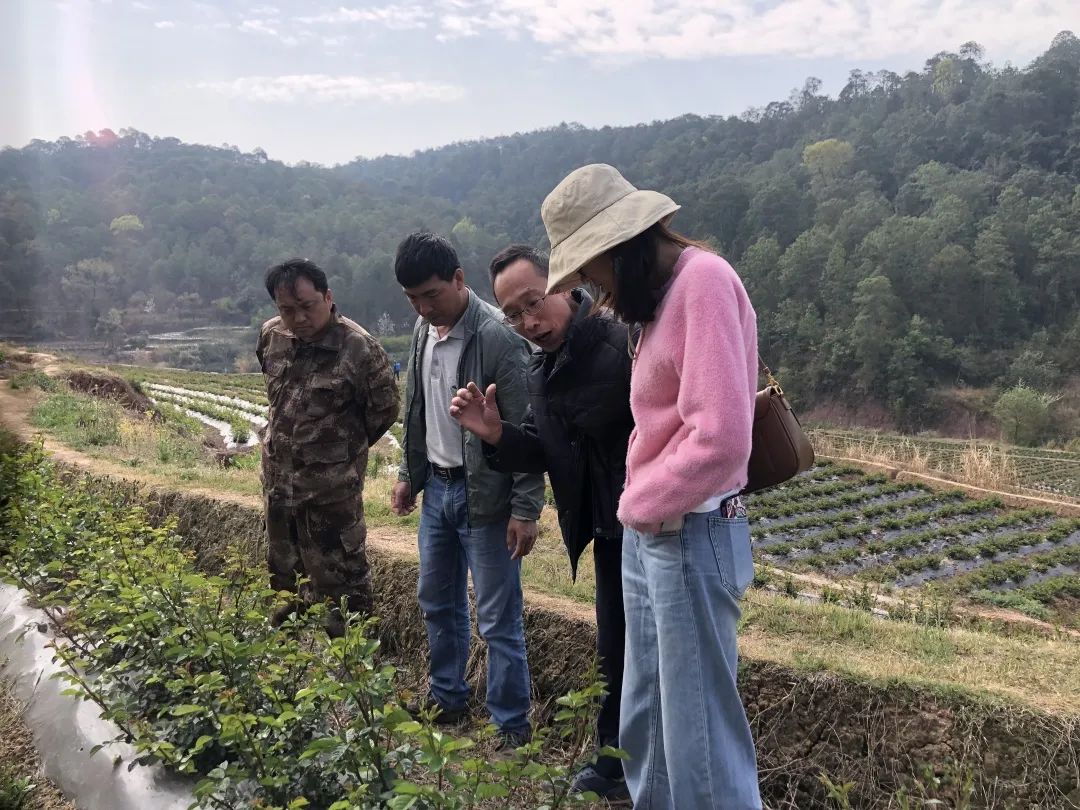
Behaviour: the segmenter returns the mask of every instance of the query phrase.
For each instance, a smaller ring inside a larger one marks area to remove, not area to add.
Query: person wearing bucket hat
[[[547,293],[555,293],[586,281],[603,291],[602,302],[625,322],[641,325],[638,339],[626,347],[633,360],[629,401],[636,426],[629,440],[626,480],[617,515],[624,528],[622,571],[627,632],[619,742],[630,758],[623,765],[636,810],[761,809],[754,744],[738,691],[736,629],[740,611],[738,603],[754,576],[746,511],[738,494],[746,484],[757,373],[756,315],[739,277],[730,265],[705,245],[678,234],[667,223],[680,206],[662,193],[637,189],[609,164],[594,164],[572,171],[546,198],[540,211],[552,246]]]

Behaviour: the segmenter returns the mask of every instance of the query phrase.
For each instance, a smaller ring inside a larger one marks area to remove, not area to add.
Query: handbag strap
[[[783,395],[783,390],[781,385],[777,379],[774,376],[769,367],[765,362],[759,352],[758,354],[758,358],[760,369],[766,376],[768,385],[775,388],[779,394]]]

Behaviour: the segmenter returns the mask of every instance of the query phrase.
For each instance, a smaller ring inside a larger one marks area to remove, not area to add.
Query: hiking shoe
[[[430,693],[423,698],[411,701],[404,707],[407,713],[415,719],[419,719],[422,712],[434,709],[439,709],[433,721],[436,726],[454,726],[460,724],[468,715],[468,706],[455,709],[444,708]]]
[[[626,802],[630,801],[630,795],[624,779],[614,779],[600,775],[592,765],[587,765],[576,774],[570,786],[571,792],[578,793],[592,792],[604,800],[616,802]]]
[[[509,759],[514,756],[516,749],[529,743],[532,738],[531,728],[527,727],[516,731],[498,730],[496,737],[496,744],[494,748],[494,756],[498,759]]]

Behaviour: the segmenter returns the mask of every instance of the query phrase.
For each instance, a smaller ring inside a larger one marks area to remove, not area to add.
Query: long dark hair
[[[623,322],[642,324],[649,323],[654,319],[656,309],[662,297],[662,280],[658,278],[657,269],[658,248],[665,240],[684,248],[697,247],[704,250],[713,251],[712,247],[706,243],[691,239],[669,228],[665,222],[661,221],[610,251],[614,266],[615,289],[603,293],[598,306],[610,308]]]

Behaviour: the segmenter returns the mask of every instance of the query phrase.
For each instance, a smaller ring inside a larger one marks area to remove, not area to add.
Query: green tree
[[[995,403],[993,411],[1005,440],[1015,444],[1034,445],[1043,438],[1050,423],[1050,412],[1051,398],[1022,383],[1003,392]]]
[[[892,342],[897,336],[903,316],[903,306],[894,292],[890,280],[883,276],[874,276],[859,282],[853,298],[856,313],[851,329],[854,356],[858,365],[856,373],[856,382],[863,393],[883,398],[887,390],[886,379],[887,362],[893,351]]]
[[[126,214],[117,217],[112,220],[109,226],[110,231],[114,234],[130,234],[140,232],[144,230],[144,226],[138,216],[133,214]]]

